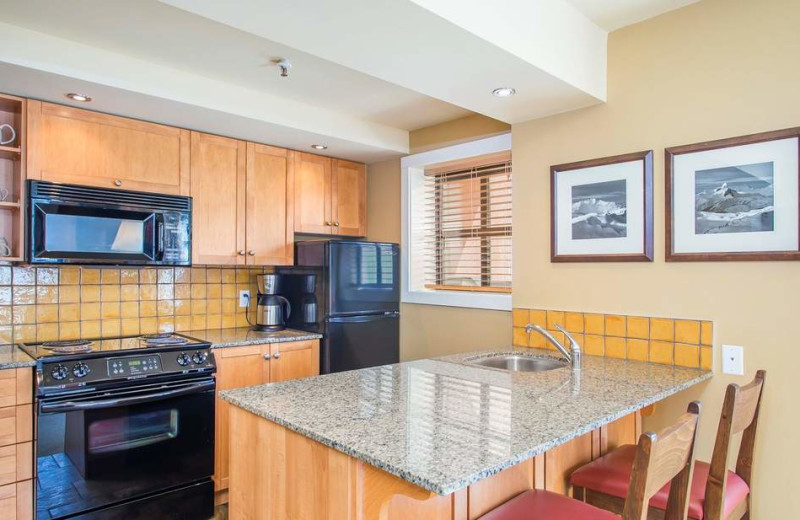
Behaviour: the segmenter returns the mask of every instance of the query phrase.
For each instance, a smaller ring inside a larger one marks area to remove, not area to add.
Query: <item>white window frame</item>
[[[401,159],[401,302],[410,303],[510,311],[512,307],[512,294],[463,291],[434,290],[425,288],[423,279],[418,275],[415,280],[412,272],[413,262],[421,257],[413,254],[415,242],[421,248],[422,235],[414,232],[412,218],[419,218],[425,212],[421,209],[415,213],[414,209],[423,203],[419,196],[423,187],[425,167],[435,164],[502,152],[511,151],[511,133],[492,137],[407,156]],[[422,269],[416,269],[416,273],[421,273]]]

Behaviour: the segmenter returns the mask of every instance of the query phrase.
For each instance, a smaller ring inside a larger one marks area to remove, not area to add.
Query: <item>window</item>
[[[401,160],[402,190],[401,296],[402,302],[499,310],[510,310],[512,278],[511,263],[512,205],[511,134],[496,136],[407,156]]]
[[[426,168],[425,181],[428,236],[426,247],[426,288],[436,290],[457,290],[503,292],[511,292],[511,166],[510,153],[474,158],[448,165]]]

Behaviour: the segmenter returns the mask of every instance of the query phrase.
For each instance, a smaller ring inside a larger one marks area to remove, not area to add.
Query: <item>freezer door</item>
[[[399,311],[399,257],[397,244],[361,242],[331,242],[329,246],[328,282],[329,302],[327,312],[328,316],[367,314]]]
[[[335,317],[326,319],[326,332],[321,354],[322,359],[321,368],[322,373],[331,373],[390,364],[399,362],[399,312],[391,312],[386,314],[361,316]]]

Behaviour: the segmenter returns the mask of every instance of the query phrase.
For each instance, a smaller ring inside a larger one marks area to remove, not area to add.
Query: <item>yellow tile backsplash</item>
[[[513,341],[515,346],[527,346],[537,348],[553,348],[538,333],[526,334],[523,326],[530,322],[546,327],[558,340],[563,340],[563,334],[554,329],[556,324],[564,326],[582,346],[585,354],[690,367],[712,368],[713,323],[709,321],[685,319],[674,319],[639,316],[611,315],[567,311],[517,308],[513,310]]]
[[[254,297],[256,293],[255,275],[271,272],[271,267],[120,268],[0,266],[0,342],[42,341],[125,334],[153,333],[164,331],[183,331],[206,328],[228,328],[248,326],[244,308],[238,308],[238,291],[248,289]],[[529,314],[525,312],[518,320],[527,322]]]

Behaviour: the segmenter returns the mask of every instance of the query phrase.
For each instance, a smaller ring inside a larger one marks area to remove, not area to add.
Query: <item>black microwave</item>
[[[68,264],[72,263],[93,264],[191,266],[191,223],[192,201],[189,197],[61,184],[29,180],[27,184],[27,235],[26,239],[28,260],[31,264]]]

